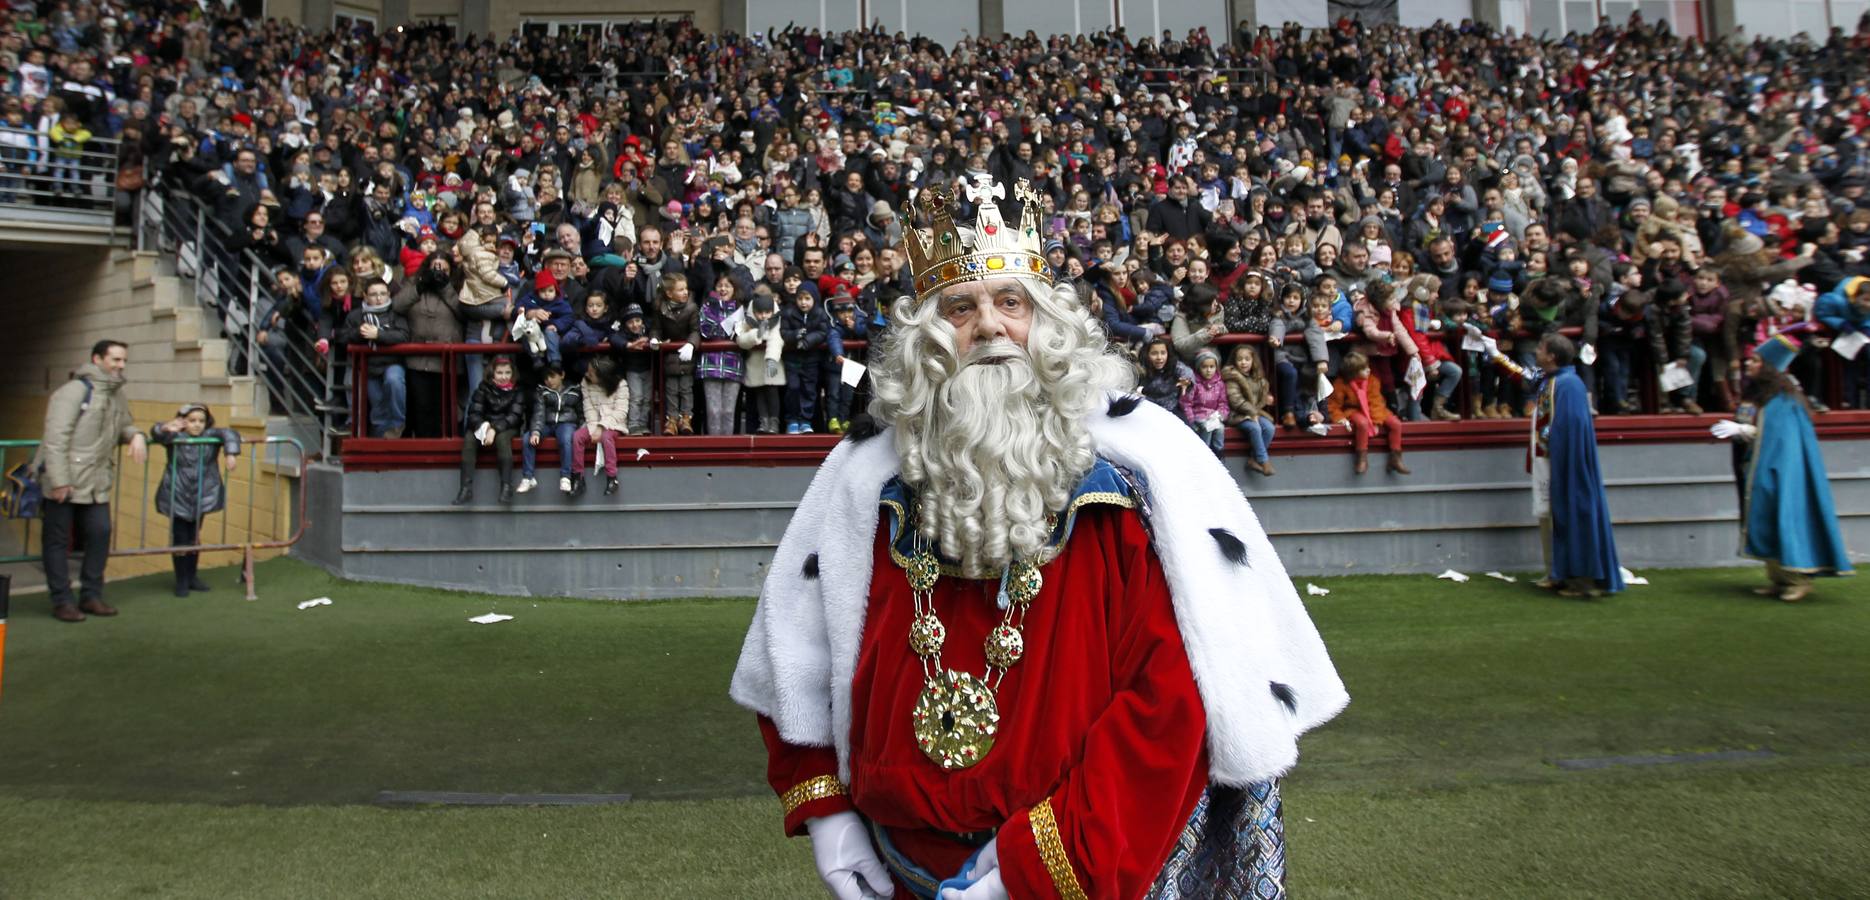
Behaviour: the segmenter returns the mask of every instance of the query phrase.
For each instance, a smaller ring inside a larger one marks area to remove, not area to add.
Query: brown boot
[[[1276,474],[1275,470],[1270,461],[1260,464],[1260,471],[1262,475],[1270,477]]]
[[[1355,452],[1353,470],[1355,474],[1360,475],[1365,474],[1368,470],[1368,452],[1360,450]]]
[[[1291,412],[1286,412],[1281,419],[1282,426],[1287,429],[1295,429],[1297,425],[1295,414]]]
[[[118,610],[99,599],[89,599],[81,602],[78,607],[82,612],[93,616],[110,617],[118,615]]]
[[[1431,401],[1430,416],[1433,420],[1443,421],[1460,421],[1460,416],[1447,408],[1445,398],[1438,394]]]
[[[1408,475],[1412,474],[1411,470],[1404,465],[1403,460],[1402,453],[1399,451],[1390,454],[1389,460],[1387,466],[1387,471],[1400,475]]]
[[[678,434],[678,417],[674,415],[666,415],[662,433],[667,436],[674,436]]]
[[[54,604],[52,616],[59,621],[76,623],[85,621],[86,617],[75,605],[68,603]]]
[[[685,436],[689,436],[695,434],[694,430],[691,415],[680,415],[678,422],[678,434]]]
[[[1682,411],[1690,415],[1703,415],[1704,409],[1692,398],[1690,399],[1684,399],[1681,404]]]
[[[1488,418],[1486,411],[1482,404],[1478,392],[1470,395],[1468,406],[1468,410],[1467,417],[1471,419],[1481,419]]]

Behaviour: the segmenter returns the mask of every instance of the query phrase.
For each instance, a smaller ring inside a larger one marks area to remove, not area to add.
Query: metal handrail
[[[152,232],[161,251],[175,254],[178,274],[190,279],[195,302],[220,322],[222,335],[230,339],[229,374],[240,375],[251,371],[260,375],[269,395],[282,401],[285,415],[298,420],[318,420],[325,380],[310,342],[276,341],[270,337],[264,347],[258,338],[268,318],[282,303],[270,284],[270,268],[252,250],[230,251],[225,244],[232,230],[209,214],[202,201],[183,190],[145,191],[138,236],[146,241]]]
[[[137,524],[137,547],[123,548],[116,544],[127,529],[112,527],[110,557],[170,555],[205,552],[238,551],[243,554],[243,576],[248,600],[257,599],[253,568],[255,550],[283,549],[299,543],[309,527],[309,509],[306,503],[307,478],[303,478],[307,456],[303,444],[291,436],[270,436],[256,442],[243,442],[249,485],[257,485],[264,455],[275,468],[282,468],[279,452],[263,453],[257,448],[290,446],[295,453],[288,465],[298,480],[297,517],[287,538],[263,541],[252,540],[255,531],[257,492],[250,489],[246,506],[246,541],[229,541],[227,528],[232,509],[231,503],[222,510],[220,541],[211,543],[198,540],[206,529],[197,531],[197,544],[182,546],[149,544],[148,524],[153,510],[151,469],[154,453],[145,458]],[[0,557],[0,563],[38,562],[43,558],[31,547],[32,518],[8,520],[22,523],[21,553]],[[0,471],[12,471],[7,459],[11,450],[39,448],[40,440],[12,439],[0,441]],[[169,446],[222,444],[220,437],[206,435],[199,437],[176,437]],[[274,478],[273,509],[276,524],[282,511],[279,502],[285,495],[281,477]],[[113,483],[112,510],[121,512],[125,479],[117,477]],[[201,504],[204,481],[197,471],[197,509]],[[172,470],[178,463],[178,455],[171,452],[163,468]],[[122,465],[120,446],[118,468]]]
[[[114,214],[117,196],[116,179],[119,168],[121,141],[115,138],[91,137],[72,154],[53,146],[49,132],[0,126],[0,208],[13,207],[64,208]]]

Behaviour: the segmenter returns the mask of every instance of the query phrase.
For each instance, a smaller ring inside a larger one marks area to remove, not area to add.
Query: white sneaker
[[[516,492],[522,494],[531,492],[537,485],[536,479],[532,478],[522,478],[516,488]]]
[[[572,482],[569,476],[562,476],[559,480],[559,488],[562,493],[570,494],[572,490]]]

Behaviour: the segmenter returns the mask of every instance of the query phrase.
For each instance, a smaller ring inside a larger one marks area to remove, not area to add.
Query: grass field
[[[781,838],[752,718],[725,699],[725,687],[752,604],[745,600],[628,604],[520,599],[350,584],[284,559],[261,566],[262,600],[242,602],[228,570],[210,573],[216,592],[177,601],[158,577],[111,586],[123,616],[69,627],[44,616],[40,597],[16,600],[0,709],[0,897],[530,897],[765,898],[821,896],[805,843]],[[1822,581],[1816,600],[1792,607],[1748,595],[1757,570],[1650,572],[1655,584],[1603,602],[1570,602],[1482,577],[1463,585],[1417,577],[1340,577],[1309,604],[1354,697],[1348,712],[1304,741],[1302,766],[1287,785],[1291,886],[1298,897],[1870,897],[1870,589],[1862,579]],[[371,806],[379,790],[632,793],[636,803],[600,808],[401,809]],[[1556,766],[1563,759],[1737,749],[1774,751],[1771,759],[1574,771]],[[490,627],[464,621],[487,610],[517,617]],[[300,612],[295,603],[320,595],[335,604]]]

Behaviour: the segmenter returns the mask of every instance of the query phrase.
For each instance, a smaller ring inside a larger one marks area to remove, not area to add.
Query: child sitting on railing
[[[591,362],[581,387],[584,425],[574,433],[570,450],[573,466],[571,494],[579,497],[584,491],[583,469],[586,451],[595,443],[603,449],[603,469],[606,475],[605,496],[614,495],[619,487],[616,436],[627,423],[631,400],[631,391],[614,360],[607,357],[598,357]]]
[[[151,428],[152,442],[169,448],[169,458],[154,498],[157,511],[171,519],[171,547],[184,547],[199,544],[201,520],[208,514],[226,508],[226,489],[217,465],[225,449],[225,466],[231,470],[241,449],[240,435],[231,429],[216,428],[208,406],[193,403],[182,406],[174,419]],[[199,553],[191,552],[173,554],[174,595],[185,598],[190,591],[205,592],[211,588],[198,575]],[[176,442],[196,438],[219,439],[212,443]]]
[[[512,478],[512,443],[525,424],[526,400],[518,385],[516,369],[512,358],[503,355],[492,358],[487,377],[476,389],[469,402],[466,419],[466,431],[462,438],[460,485],[454,504],[465,505],[472,500],[474,475],[481,447],[491,447],[495,450],[499,475],[499,503],[510,503],[515,487]]]

